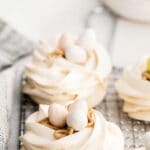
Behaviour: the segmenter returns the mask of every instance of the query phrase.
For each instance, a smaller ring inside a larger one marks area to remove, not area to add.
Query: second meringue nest
[[[37,103],[44,104],[49,104],[55,102],[59,103],[64,104],[71,100],[82,99],[86,99],[90,107],[96,106],[100,102],[101,102],[105,94],[107,85],[107,79],[109,74],[111,70],[111,66],[109,57],[107,53],[104,48],[100,46],[96,40],[94,33],[92,31],[88,31],[76,40],[72,40],[71,38],[66,35],[62,35],[58,42],[57,46],[55,48],[51,48],[47,45],[43,43],[39,44],[34,52],[32,57],[32,61],[26,66],[25,71],[26,79],[25,83],[23,87],[23,91],[31,96]]]

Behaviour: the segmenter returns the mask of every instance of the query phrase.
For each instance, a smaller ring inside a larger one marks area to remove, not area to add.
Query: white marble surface
[[[16,29],[25,35],[29,38],[36,41],[41,39],[44,40],[51,41],[53,37],[57,36],[61,32],[70,32],[76,34],[80,33],[87,25],[87,17],[88,19],[88,25],[95,29],[99,40],[110,52],[112,57],[113,63],[117,66],[124,66],[128,64],[136,61],[141,56],[146,54],[150,54],[150,25],[143,25],[129,22],[121,19],[113,15],[105,8],[101,13],[90,13],[100,4],[100,0],[60,0],[62,1],[56,0],[20,0],[0,0],[0,17],[4,19]]]

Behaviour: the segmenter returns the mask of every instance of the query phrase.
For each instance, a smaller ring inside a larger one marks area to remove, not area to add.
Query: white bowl
[[[112,10],[116,13],[123,17],[124,17],[130,20],[146,23],[150,23],[150,0],[102,0],[104,3],[105,4]]]

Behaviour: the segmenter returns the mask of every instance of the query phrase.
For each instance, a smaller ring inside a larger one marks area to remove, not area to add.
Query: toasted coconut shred
[[[145,80],[150,81],[150,72],[148,71],[146,71],[142,73],[142,77],[144,81]]]

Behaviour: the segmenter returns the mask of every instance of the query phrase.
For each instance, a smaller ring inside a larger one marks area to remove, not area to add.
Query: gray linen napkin
[[[18,64],[13,67],[9,69],[8,68],[9,72],[8,71],[7,75],[11,81],[11,83],[7,83],[7,89],[4,90],[8,91],[6,95],[7,97],[7,99],[4,99],[7,101],[6,110],[7,108],[8,120],[8,127],[6,133],[8,132],[9,136],[9,137],[6,142],[7,148],[5,149],[12,150],[10,149],[17,150],[18,146],[19,127],[20,117],[20,113],[21,95],[21,85],[23,69],[23,65],[22,63],[20,64]],[[18,62],[20,63],[20,61]]]
[[[5,69],[3,68],[9,67],[17,61],[26,55],[28,55],[31,51],[33,44],[30,40],[28,40],[22,35],[21,35],[14,30],[8,25],[2,21],[0,19],[0,70]]]
[[[21,80],[23,68],[25,62],[24,57],[28,55],[31,51],[33,48],[34,43],[28,40],[24,37],[16,32],[16,31],[12,30],[10,26],[0,20],[0,150],[6,150],[4,149],[13,150],[17,150],[19,125],[20,104],[21,84]]]
[[[11,75],[11,71],[9,71],[7,70],[0,74],[0,150],[4,150],[6,146],[6,144],[8,137],[8,112],[7,101],[8,103],[7,99],[9,99],[8,97],[8,93],[11,93],[10,90],[9,86],[13,85],[12,84],[12,78],[9,78],[9,75],[12,76],[13,76],[13,74]],[[9,95],[10,97],[10,94]]]

